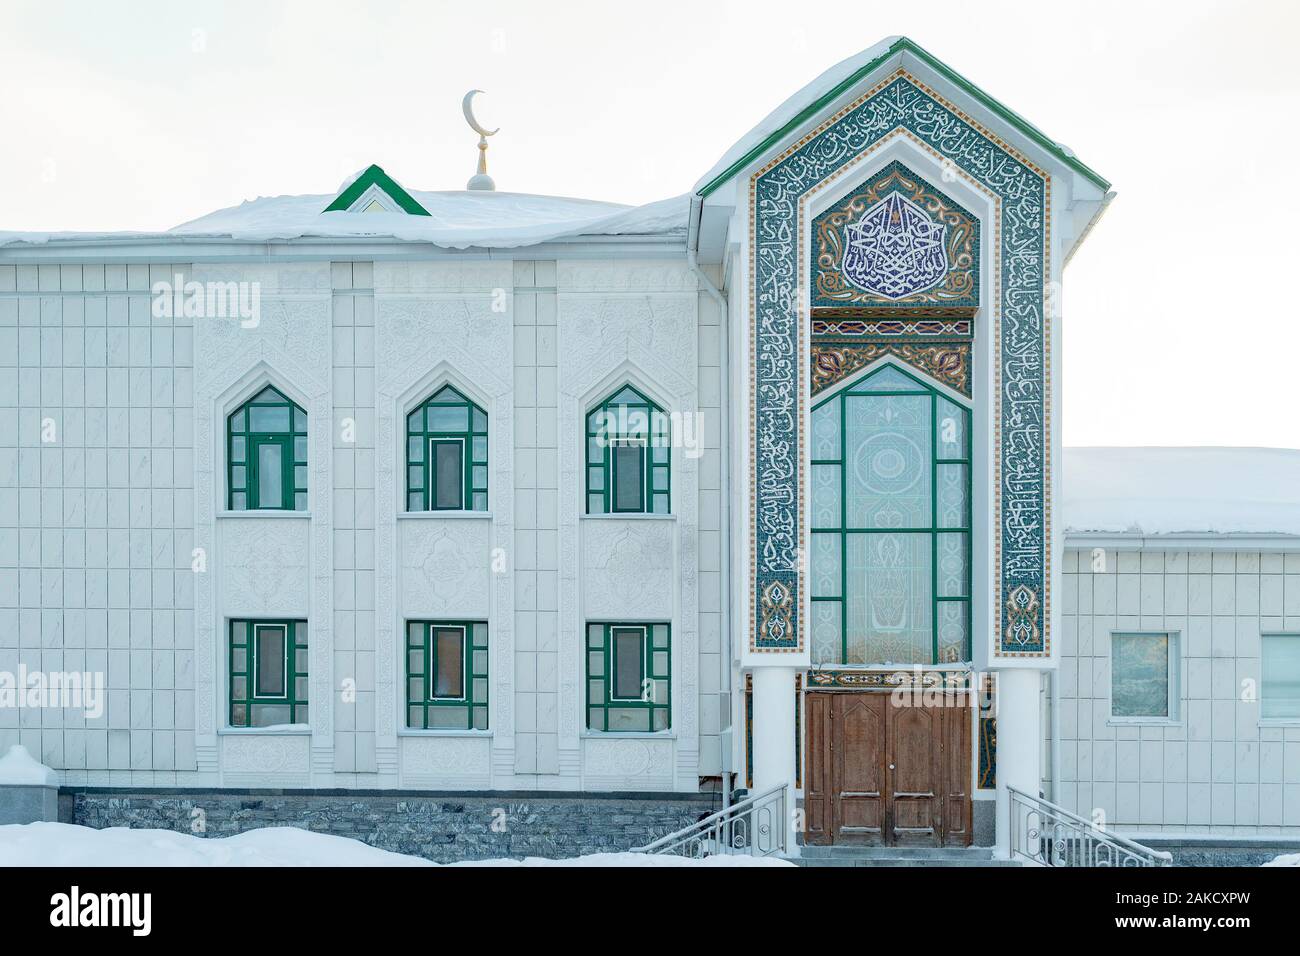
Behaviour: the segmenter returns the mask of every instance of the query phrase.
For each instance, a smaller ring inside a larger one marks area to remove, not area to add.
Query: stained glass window
[[[625,385],[588,413],[585,433],[587,472],[587,514],[638,513],[668,514],[670,497],[670,451],[671,431],[668,419],[659,407],[635,388]]]
[[[267,385],[227,417],[228,508],[235,511],[268,509],[305,511],[307,507],[307,414],[277,389]]]
[[[469,510],[487,511],[488,434],[486,413],[451,385],[445,385],[407,415],[407,511]]]
[[[811,535],[812,653],[816,664],[948,664],[970,660],[971,505],[970,500],[970,412],[917,377],[890,364],[883,367],[817,404],[812,411]]]
[[[1111,664],[1112,716],[1118,718],[1168,718],[1172,716],[1171,699],[1171,677],[1172,651],[1170,635],[1164,633],[1152,634],[1116,634],[1111,635]]]

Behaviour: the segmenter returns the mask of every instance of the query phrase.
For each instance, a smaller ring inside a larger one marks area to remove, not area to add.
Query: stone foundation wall
[[[291,826],[355,839],[389,851],[420,856],[439,863],[507,857],[538,856],[556,858],[625,850],[646,843],[689,824],[721,806],[718,794],[610,795],[569,795],[536,793],[444,794],[390,792],[218,791],[176,790],[144,791],[65,789],[61,795],[60,820],[90,827],[158,828],[203,835],[219,838],[266,826]]]

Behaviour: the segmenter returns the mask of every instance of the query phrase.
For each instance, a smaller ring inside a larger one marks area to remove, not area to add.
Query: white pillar
[[[793,827],[795,803],[795,685],[796,668],[780,666],[762,666],[753,669],[753,746],[754,794],[782,783],[787,783],[787,799],[785,819],[787,852],[793,854],[797,846]]]
[[[996,831],[996,857],[1005,858],[1010,854],[1010,825],[1007,787],[1011,786],[1032,796],[1038,796],[1041,778],[1040,762],[1042,742],[1040,722],[1040,671],[1032,669],[1007,669],[998,672],[996,773],[997,786]]]

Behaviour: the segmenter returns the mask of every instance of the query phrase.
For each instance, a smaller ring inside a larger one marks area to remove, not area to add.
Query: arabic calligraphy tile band
[[[994,574],[998,589],[995,655],[1033,657],[1049,654],[1049,592],[1050,385],[1046,299],[1048,271],[1050,181],[1046,173],[902,69],[753,173],[749,185],[751,257],[750,281],[751,507],[751,649],[758,652],[800,651],[803,647],[800,556],[804,551],[801,524],[804,501],[804,321],[799,294],[803,198],[889,137],[906,136],[958,175],[994,197],[995,292],[990,298],[994,360]]]

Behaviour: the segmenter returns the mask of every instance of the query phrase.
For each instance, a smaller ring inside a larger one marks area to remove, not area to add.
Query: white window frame
[[[461,672],[462,694],[458,696],[438,696],[434,693],[436,686],[436,675],[430,667],[430,673],[426,677],[426,693],[428,702],[466,702],[469,688],[467,683],[472,679],[469,656],[472,651],[468,630],[465,626],[457,624],[441,624],[433,621],[427,623],[426,639],[429,651],[434,652],[429,655],[428,660],[432,666],[436,655],[436,632],[440,630],[459,631],[461,643]]]
[[[259,623],[253,622],[253,635],[250,650],[252,669],[248,672],[252,685],[249,700],[289,700],[288,685],[290,678],[290,669],[288,665],[288,654],[292,652],[291,643],[288,636],[288,627],[281,623]],[[260,634],[263,629],[279,630],[282,634],[284,691],[277,695],[263,695],[259,693],[258,679],[260,674],[259,665],[261,656],[260,651]]]

